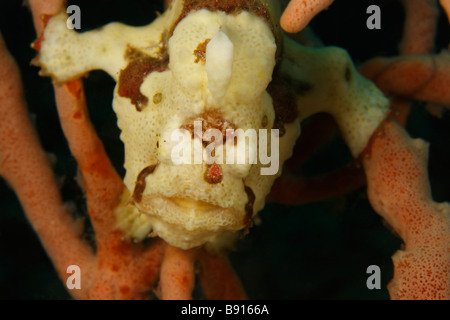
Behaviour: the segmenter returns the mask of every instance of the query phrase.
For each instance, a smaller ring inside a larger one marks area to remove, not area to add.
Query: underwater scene
[[[329,300],[450,299],[450,55],[449,0],[323,0],[319,1],[225,0],[122,0],[74,1],[6,0],[0,13],[0,214],[0,300],[123,299],[206,300]]]

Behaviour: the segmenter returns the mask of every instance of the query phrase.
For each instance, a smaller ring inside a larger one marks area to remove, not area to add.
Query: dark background
[[[260,214],[262,224],[252,228],[250,234],[238,243],[236,250],[230,253],[231,260],[251,299],[389,299],[386,285],[392,277],[391,255],[400,248],[402,242],[372,209],[368,202],[364,187],[343,196],[316,203],[300,206],[268,204]],[[77,166],[69,151],[56,115],[51,80],[38,77],[38,69],[29,65],[31,60],[36,54],[29,46],[36,39],[29,10],[18,0],[3,0],[0,15],[0,29],[10,50],[20,66],[27,100],[31,114],[35,115],[36,125],[45,150],[56,155],[55,169],[65,200],[73,203],[82,214],[83,210],[82,195],[73,179]],[[66,299],[70,297],[55,272],[36,235],[26,219],[14,193],[0,177],[0,299]],[[325,44],[339,46],[348,50],[357,65],[373,57],[396,55],[402,31],[404,14],[400,2],[389,0],[337,0],[328,10],[321,13],[310,23]],[[430,142],[429,171],[434,200],[439,201],[450,200],[450,147],[450,117],[448,112],[439,120],[424,111],[424,103],[415,103],[406,127],[413,137],[419,137]],[[95,71],[85,80],[87,97],[92,119],[118,171],[123,174],[123,148],[116,125],[116,118],[111,107],[114,83],[105,73]],[[69,1],[80,6],[82,31],[98,27],[112,21],[119,21],[133,25],[146,25],[155,18],[155,11],[163,11],[162,1],[136,0],[118,1],[98,0],[94,1]],[[305,173],[312,175],[330,170],[346,163],[350,154],[339,137],[322,148],[303,168]],[[381,7],[382,30],[366,30],[366,7],[375,3]],[[366,268],[373,263],[381,268],[382,290],[368,290]],[[439,31],[436,43],[437,52],[447,47],[450,38],[447,20],[442,13],[439,23]]]

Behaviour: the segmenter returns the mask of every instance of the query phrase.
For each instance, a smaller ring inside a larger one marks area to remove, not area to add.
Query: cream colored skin
[[[223,178],[219,184],[209,184],[204,178],[206,163],[174,165],[169,154],[172,146],[167,140],[167,132],[179,128],[189,119],[209,111],[220,110],[222,118],[242,129],[271,129],[275,116],[272,100],[266,89],[271,79],[275,64],[276,41],[270,26],[260,18],[247,12],[234,15],[204,10],[192,12],[179,22],[167,44],[170,63],[166,71],[149,73],[139,91],[149,99],[148,105],[139,113],[128,98],[119,96],[116,88],[113,103],[125,148],[125,184],[128,190],[124,193],[122,204],[117,209],[118,227],[137,240],[144,238],[151,231],[173,245],[185,249],[205,244],[219,246],[244,227],[245,209],[248,199],[244,186],[250,187],[256,196],[252,211],[254,215],[263,208],[265,199],[274,181],[281,172],[282,163],[290,156],[296,140],[300,133],[300,120],[313,113],[327,111],[335,116],[353,155],[357,156],[367,143],[372,133],[387,114],[387,101],[374,85],[358,75],[346,52],[338,48],[318,49],[305,48],[286,40],[281,68],[285,76],[294,81],[308,82],[314,89],[298,97],[299,118],[285,125],[286,133],[279,141],[279,157],[280,169],[276,175],[260,175],[261,164],[248,165],[222,164]],[[150,56],[157,57],[164,33],[170,30],[182,10],[183,0],[175,0],[167,11],[147,27],[130,27],[115,22],[99,30],[80,34],[66,28],[66,15],[62,13],[52,18],[45,29],[39,60],[43,75],[51,75],[55,81],[64,82],[95,69],[103,69],[117,81],[121,70],[128,65],[125,53],[128,47],[132,47]],[[125,205],[133,192],[138,175],[144,168],[156,164],[156,170],[145,178],[146,185],[140,202],[133,201],[134,207]],[[207,46],[205,62],[195,62],[194,50],[207,39],[211,39]],[[162,98],[153,101],[155,94]]]

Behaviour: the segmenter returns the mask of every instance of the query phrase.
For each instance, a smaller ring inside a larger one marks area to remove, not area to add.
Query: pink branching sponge
[[[405,242],[404,249],[397,251],[393,257],[394,267],[394,277],[388,287],[392,299],[450,299],[450,205],[446,203],[437,203],[432,200],[431,193],[427,172],[428,144],[421,139],[411,139],[403,128],[389,119],[381,125],[379,133],[374,135],[368,150],[368,154],[363,160],[367,178],[369,199],[373,207],[380,215],[384,217]]]

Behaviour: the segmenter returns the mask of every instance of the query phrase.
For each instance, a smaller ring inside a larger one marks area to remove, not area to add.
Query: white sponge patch
[[[234,53],[234,45],[223,30],[219,30],[207,45],[205,69],[207,74],[209,91],[210,91],[215,100],[219,100],[224,97],[231,77]]]

